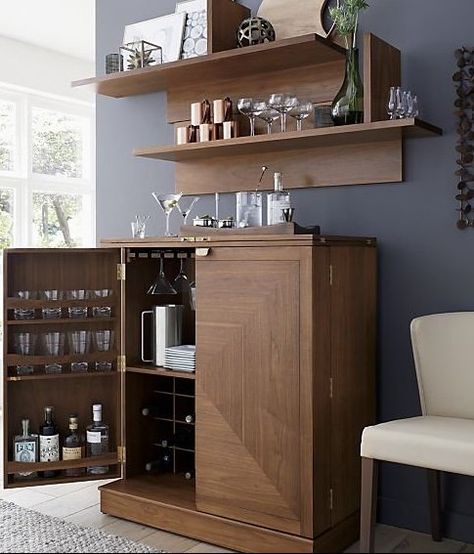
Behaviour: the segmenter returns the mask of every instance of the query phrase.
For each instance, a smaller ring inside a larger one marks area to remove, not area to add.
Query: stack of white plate
[[[180,345],[182,346],[167,347],[165,350],[165,367],[168,369],[191,372],[195,372],[196,348],[194,345]]]

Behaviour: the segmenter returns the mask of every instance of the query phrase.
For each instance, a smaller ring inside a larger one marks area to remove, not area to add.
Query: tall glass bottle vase
[[[364,95],[363,84],[359,70],[359,49],[350,47],[347,51],[346,58],[346,66],[344,82],[332,105],[332,119],[336,125],[346,125],[359,123],[363,123],[364,119]]]

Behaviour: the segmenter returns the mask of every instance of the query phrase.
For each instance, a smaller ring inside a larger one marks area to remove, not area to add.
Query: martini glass
[[[182,194],[164,194],[152,193],[154,198],[160,206],[165,214],[166,218],[166,229],[165,236],[169,237],[173,236],[170,231],[169,219],[172,212],[178,205],[178,203],[182,196]]]
[[[147,292],[148,295],[176,295],[177,292],[170,283],[166,276],[164,269],[164,259],[163,255],[160,255],[160,270],[159,274]]]
[[[178,207],[184,219],[184,225],[187,225],[187,221],[190,214],[192,210],[195,205],[200,199],[200,197],[195,197],[189,196],[191,197],[183,197],[179,200]]]

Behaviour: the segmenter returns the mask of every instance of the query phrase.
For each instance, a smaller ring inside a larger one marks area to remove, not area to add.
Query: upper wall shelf
[[[93,86],[98,94],[111,97],[118,98],[145,94],[210,81],[233,79],[294,68],[343,60],[345,56],[344,48],[316,34],[309,34],[276,42],[225,51],[204,56],[131,71],[123,72],[74,82],[72,86]]]

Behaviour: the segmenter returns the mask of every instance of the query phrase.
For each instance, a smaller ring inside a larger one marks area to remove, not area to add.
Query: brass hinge
[[[118,264],[117,265],[117,280],[121,281],[125,281],[126,279],[126,264],[122,263]]]
[[[118,460],[120,464],[125,464],[126,462],[126,447],[124,446],[118,446],[117,450]]]
[[[333,377],[330,377],[329,384],[329,395],[330,399],[333,399],[334,395],[334,381]]]
[[[332,488],[331,488],[329,492],[329,507],[330,511],[333,511],[334,509],[334,492]]]
[[[332,264],[329,267],[329,282],[330,286],[333,286],[333,282],[334,268]]]
[[[118,371],[122,373],[126,371],[127,362],[126,360],[126,356],[124,355],[119,355],[117,358],[117,365]]]

